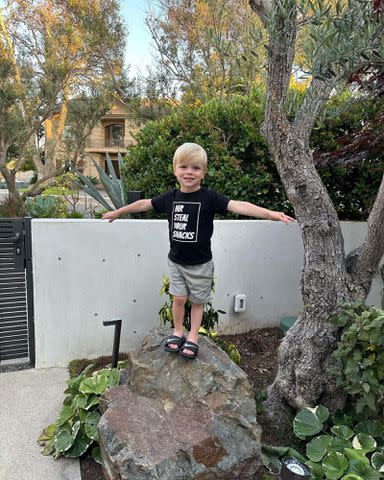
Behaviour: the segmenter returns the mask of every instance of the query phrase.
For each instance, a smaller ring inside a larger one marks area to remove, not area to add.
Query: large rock
[[[191,361],[173,353],[166,353],[163,348],[163,342],[170,330],[159,328],[149,332],[138,352],[131,355],[124,384],[107,392],[102,399],[103,416],[99,424],[100,442],[105,476],[109,480],[150,480],[154,479],[169,480],[238,480],[254,479],[260,463],[260,430],[256,421],[256,411],[253,391],[244,372],[232,362],[226,354],[205,337],[199,339],[200,349],[197,360]]]

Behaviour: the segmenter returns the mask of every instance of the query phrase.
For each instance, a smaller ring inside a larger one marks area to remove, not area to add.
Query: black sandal
[[[164,346],[164,350],[168,352],[179,352],[183,345],[186,339],[184,336],[180,337],[176,335],[172,335],[166,339]],[[173,344],[177,346],[177,348],[171,348],[169,344]]]
[[[184,344],[180,347],[179,354],[180,355],[186,358],[191,359],[195,359],[197,356],[199,347],[198,346],[196,343],[187,340]],[[190,354],[183,353],[184,349],[189,350],[190,350],[194,353]]]

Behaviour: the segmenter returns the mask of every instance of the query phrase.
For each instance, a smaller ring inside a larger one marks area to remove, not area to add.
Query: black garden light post
[[[116,320],[107,321],[103,321],[103,325],[106,326],[113,326],[115,327],[114,336],[113,348],[112,359],[112,368],[117,368],[118,359],[120,342],[121,327],[122,321],[121,319],[114,319]]]
[[[310,478],[310,471],[306,465],[291,457],[287,457],[282,460],[282,465],[280,475],[280,480],[306,480]]]

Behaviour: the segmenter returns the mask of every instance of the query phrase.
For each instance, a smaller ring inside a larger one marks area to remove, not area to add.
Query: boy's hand
[[[104,220],[109,220],[109,223],[113,221],[118,218],[119,218],[119,215],[116,210],[115,211],[111,211],[104,213],[101,219]]]
[[[281,221],[287,224],[294,222],[295,222],[295,219],[291,217],[284,214],[283,212],[278,212],[274,211],[272,212],[271,213],[271,220],[276,221]]]

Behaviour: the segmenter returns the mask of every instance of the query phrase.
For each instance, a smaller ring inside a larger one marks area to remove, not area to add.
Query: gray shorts
[[[193,304],[204,304],[210,301],[211,287],[214,269],[213,261],[211,260],[203,264],[193,265],[179,265],[168,259],[168,263],[170,272],[170,285],[169,292],[175,296],[187,296]]]

